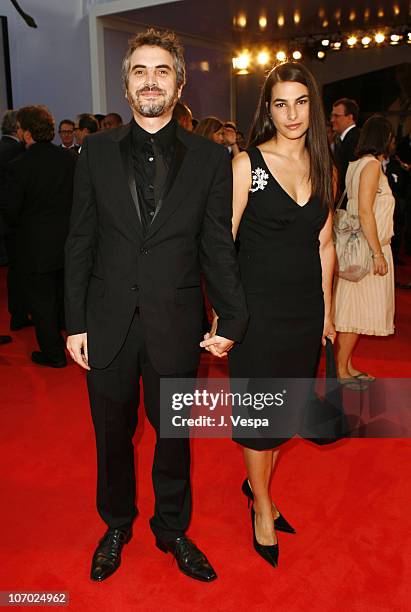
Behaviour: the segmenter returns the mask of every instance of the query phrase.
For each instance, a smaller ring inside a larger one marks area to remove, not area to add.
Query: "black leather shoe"
[[[274,521],[274,525],[276,530],[292,534],[296,534],[295,530],[281,514],[278,510],[279,515]],[[250,501],[254,501],[254,496],[248,480],[249,479],[245,479],[242,485],[242,491],[248,499],[248,508],[250,505]]]
[[[253,542],[254,548],[259,555],[275,568],[278,567],[279,549],[278,543],[274,545],[262,545],[257,541],[255,527],[255,513],[253,507],[251,509],[251,515],[253,538]]]
[[[132,528],[128,529],[108,529],[96,549],[93,556],[90,578],[94,581],[103,581],[114,573],[120,565],[121,561],[121,552],[124,545],[129,542],[132,536]]]
[[[33,322],[27,317],[23,319],[19,319],[15,317],[12,317],[10,321],[10,330],[13,331],[19,331],[26,327],[30,327],[33,326]]]
[[[40,351],[33,351],[31,357],[33,362],[39,365],[52,367],[57,368],[62,368],[67,365],[67,361],[65,355],[59,359],[52,359],[48,357]]]
[[[210,582],[216,579],[217,575],[206,557],[189,538],[183,536],[171,541],[165,542],[156,537],[156,546],[165,553],[170,552],[174,555],[179,568],[185,575],[198,580],[206,582]]]

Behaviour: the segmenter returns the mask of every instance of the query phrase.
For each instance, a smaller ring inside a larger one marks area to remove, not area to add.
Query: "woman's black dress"
[[[315,378],[320,352],[324,318],[324,307],[322,285],[322,272],[319,251],[319,234],[327,218],[328,212],[327,207],[322,205],[318,197],[314,196],[303,206],[298,205],[284,190],[270,172],[259,149],[255,147],[248,151],[251,162],[252,184],[247,204],[240,224],[238,236],[240,272],[247,298],[250,315],[249,325],[242,343],[236,345],[229,354],[230,378],[282,378]],[[274,448],[286,441],[289,437],[270,437],[242,438],[236,431],[233,438],[244,446],[258,450]]]

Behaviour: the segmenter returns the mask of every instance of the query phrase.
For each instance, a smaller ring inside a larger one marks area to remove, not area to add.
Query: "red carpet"
[[[121,569],[106,583],[94,584],[88,578],[91,555],[104,527],[95,511],[95,458],[94,441],[83,373],[74,365],[59,371],[32,365],[28,355],[36,347],[32,329],[13,334],[13,344],[0,346],[0,366],[2,397],[0,431],[1,465],[1,540],[0,591],[69,591],[71,610],[114,612],[165,610],[240,610],[292,612],[411,611],[411,514],[409,510],[411,495],[411,445],[409,440],[350,440],[322,449],[296,439],[284,447],[272,485],[273,498],[298,531],[296,536],[279,533],[280,567],[273,570],[252,549],[250,519],[240,487],[244,474],[241,452],[230,440],[195,440],[193,444],[193,475],[194,509],[190,536],[206,551],[220,578],[212,584],[198,583],[183,576],[172,563],[172,557],[156,550],[148,524],[153,502],[150,477],[153,436],[150,426],[141,419],[138,436],[138,491],[140,515],[135,524],[134,537],[124,550]],[[411,368],[411,291],[397,290],[396,335],[386,339],[362,339],[357,351],[357,366],[383,377],[410,377]],[[8,333],[8,319],[5,305],[4,272],[2,268],[0,333]],[[223,364],[203,363],[212,375],[225,374]],[[402,282],[411,280],[411,266],[400,270]]]

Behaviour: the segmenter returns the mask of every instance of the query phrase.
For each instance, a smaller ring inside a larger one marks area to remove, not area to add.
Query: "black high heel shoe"
[[[277,566],[278,568],[279,549],[278,543],[274,545],[262,545],[257,541],[255,527],[255,513],[253,507],[251,507],[251,516],[253,536],[253,542],[254,548],[259,555],[271,565],[276,568]]]
[[[295,530],[281,514],[280,512],[279,515],[274,521],[275,528],[276,530],[292,534],[296,534]],[[242,491],[248,499],[248,507],[250,507],[250,503],[254,500],[254,496],[247,478],[245,479],[242,485]]]

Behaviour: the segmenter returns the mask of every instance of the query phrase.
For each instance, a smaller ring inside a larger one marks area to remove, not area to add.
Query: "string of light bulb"
[[[295,38],[290,41],[275,44],[269,48],[268,46],[262,48],[244,49],[232,58],[233,69],[238,74],[247,74],[251,68],[259,67],[263,68],[276,61],[281,62],[290,59],[300,61],[306,56],[323,61],[328,53],[340,51],[344,49],[363,49],[393,46],[404,44],[411,44],[411,30],[409,26],[401,26],[391,30],[386,27],[373,32],[361,32],[332,35],[320,35]]]

